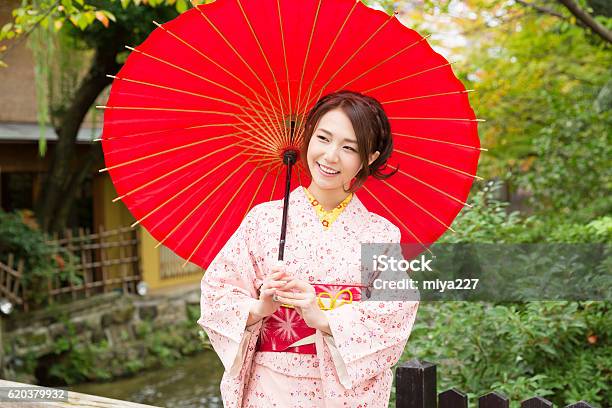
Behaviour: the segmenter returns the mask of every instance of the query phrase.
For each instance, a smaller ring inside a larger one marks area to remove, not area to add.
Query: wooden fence
[[[466,394],[453,388],[437,395],[436,370],[436,365],[425,361],[420,361],[415,359],[404,363],[396,368],[396,408],[468,408],[468,399]],[[478,408],[509,408],[510,400],[499,392],[491,392],[478,398]],[[520,408],[552,408],[554,404],[543,398],[535,396],[521,401]],[[565,408],[594,408],[584,401],[565,406]]]
[[[23,277],[24,264],[23,260],[19,260],[16,264],[15,262],[13,254],[9,254],[7,264],[0,262],[0,296],[10,301],[14,305],[16,305],[27,311],[28,306],[24,299],[26,297],[24,292]]]
[[[49,303],[66,300],[72,300],[117,290],[127,293],[135,293],[137,284],[141,279],[140,263],[138,253],[139,236],[137,230],[128,227],[105,231],[101,226],[96,234],[80,228],[76,234],[67,229],[61,238],[57,235],[47,239],[51,249],[57,245],[76,257],[74,279],[69,279],[63,271],[62,261],[59,257],[57,271],[48,279],[41,295]],[[32,293],[28,292],[24,280],[23,259],[16,264],[10,254],[8,264],[0,264],[0,295],[26,311],[33,302]],[[52,258],[56,253],[50,252]]]

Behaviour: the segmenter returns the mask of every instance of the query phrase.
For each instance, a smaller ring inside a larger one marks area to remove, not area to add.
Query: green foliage
[[[57,338],[53,344],[54,354],[62,354],[60,361],[52,366],[49,371],[49,375],[61,380],[67,384],[73,384],[89,380],[98,379],[111,379],[111,371],[97,364],[99,355],[108,351],[111,347],[106,340],[99,343],[90,343],[85,341],[77,335],[75,327],[67,318],[63,318],[62,321],[66,328],[66,334]]]
[[[419,314],[402,360],[413,358],[435,362],[438,366],[438,387],[443,390],[454,387],[468,393],[470,400],[492,390],[501,391],[510,397],[515,408],[519,401],[533,395],[543,396],[561,406],[584,399],[596,405],[611,400],[612,395],[604,380],[609,377],[612,364],[612,349],[608,346],[612,332],[612,323],[607,316],[610,305],[606,302],[532,302],[521,304],[494,304],[463,302],[433,302],[421,304]]]
[[[496,192],[502,187],[501,182],[490,181],[481,183],[474,183],[475,192],[470,196],[469,203],[472,207],[464,207],[451,226],[456,232],[449,231],[442,236],[438,242],[443,243],[460,243],[467,242],[490,243],[517,243],[526,241],[525,225],[532,219],[523,220],[518,212],[507,213],[508,204],[495,199]]]
[[[40,289],[46,285],[48,278],[57,277],[62,281],[71,282],[76,285],[81,284],[83,280],[76,274],[75,265],[80,259],[61,247],[47,243],[44,234],[40,232],[27,211],[19,213],[6,213],[0,209],[0,261],[7,263],[9,254],[13,254],[16,260],[24,260],[24,278],[23,282],[26,286],[30,295],[34,296],[35,303],[41,303],[45,300]],[[27,220],[28,224],[23,221]]]
[[[533,192],[532,205],[538,209],[548,209],[565,213],[579,209],[586,203],[608,199],[612,186],[612,174],[609,163],[612,156],[612,109],[598,114],[589,103],[587,107],[575,104],[556,114],[560,119],[543,127],[533,141],[534,153],[537,158],[529,172],[522,174],[519,180]],[[607,209],[612,210],[612,205]]]
[[[66,334],[56,339],[53,344],[55,353],[61,355],[59,361],[50,368],[49,375],[69,385],[86,381],[97,381],[110,379],[118,373],[122,375],[133,374],[144,369],[153,368],[159,366],[170,367],[184,356],[198,352],[205,348],[210,348],[210,344],[199,328],[195,326],[192,317],[196,315],[196,307],[187,307],[187,320],[168,327],[158,328],[148,321],[141,322],[134,327],[134,339],[126,329],[119,335],[124,343],[120,349],[113,349],[106,340],[96,343],[91,342],[76,333],[75,326],[64,318],[63,322],[67,329]]]

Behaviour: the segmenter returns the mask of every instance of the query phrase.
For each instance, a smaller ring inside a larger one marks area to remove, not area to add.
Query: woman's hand
[[[259,298],[258,302],[254,304],[250,311],[249,317],[247,320],[247,326],[251,325],[262,319],[275,313],[281,305],[279,301],[274,301],[274,296],[278,288],[282,287],[291,279],[288,275],[285,269],[285,266],[280,263],[278,263],[271,267],[271,273],[264,280],[259,291]]]
[[[320,330],[328,334],[331,334],[327,317],[323,311],[319,308],[315,288],[307,282],[297,279],[293,279],[281,288],[275,291],[279,302],[285,304],[294,306],[297,312],[309,327]]]

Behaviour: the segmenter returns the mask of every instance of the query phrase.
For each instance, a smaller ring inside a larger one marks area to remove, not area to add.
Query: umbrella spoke
[[[218,169],[229,162],[239,157],[241,155],[237,155],[227,159],[213,168],[185,187],[171,196],[155,208],[147,213],[141,218],[129,226],[134,227],[156,212],[164,206],[175,199],[180,195],[192,187]],[[151,229],[154,229],[160,224],[164,222],[173,212],[170,212]],[[179,206],[175,207],[175,210],[180,208],[180,204]],[[245,161],[242,163],[246,163]]]
[[[470,204],[466,202],[464,202],[448,193],[422,180],[398,168],[398,173],[399,173],[416,181],[428,187],[433,190],[438,192],[462,205],[462,206],[466,206],[471,208],[474,207]]]
[[[441,68],[452,65],[455,62],[449,62],[430,68],[411,74],[402,77],[388,82],[369,89],[362,92],[368,93],[395,83],[400,82],[406,79],[412,78]]]
[[[394,149],[394,151],[407,156],[411,157],[430,163],[444,168],[450,170],[478,180],[482,180],[482,178],[476,175],[474,175],[447,165],[428,159],[422,157],[417,155],[414,155],[399,149]]]
[[[257,45],[261,55],[271,74],[276,88],[278,99],[279,104],[281,112],[281,118],[285,118],[283,103],[284,102],[280,92],[280,89],[276,77],[268,59],[262,48],[261,43],[255,32],[249,19],[245,12],[240,0],[236,0],[239,7],[245,20],[254,39]],[[286,131],[286,127],[283,127],[285,136],[287,136]]]
[[[454,233],[457,232],[449,226],[447,225],[436,216],[415,201],[385,180],[381,180],[383,184],[389,187],[399,194],[407,200],[427,214],[446,228]]]
[[[270,197],[268,201],[272,201],[275,191],[276,187],[279,177],[281,171],[281,167],[279,166],[277,169],[277,171],[274,182],[273,187],[272,186]]]
[[[207,94],[198,93],[176,88],[150,82],[136,80],[134,79],[120,77],[112,75],[106,75],[108,77],[119,80],[157,88],[185,94],[212,100],[230,105],[235,107],[242,108],[243,106],[235,102],[231,102],[227,100],[206,95]],[[262,112],[254,108],[246,108],[255,112]]]
[[[416,234],[412,232],[412,230],[405,225],[401,218],[400,218],[383,203],[381,201],[378,197],[374,194],[364,185],[361,187],[376,201],[399,223],[403,226],[405,230],[409,232],[424,249],[433,255],[430,249],[425,245],[423,243]]]
[[[333,48],[337,40],[343,31],[349,19],[356,7],[359,1],[355,1],[349,12],[345,18],[341,26],[338,30],[327,51],[322,60],[319,64],[314,76],[311,80],[308,88],[308,92],[306,98],[305,97],[306,102],[305,106],[302,108],[298,105],[298,112],[302,111],[302,110],[307,108],[311,93],[314,83]]]
[[[244,59],[240,53],[236,49],[229,41],[225,36],[213,23],[203,12],[198,6],[193,6],[198,10],[200,14],[221,38],[225,43],[234,53],[240,60],[247,69],[251,72],[253,76],[260,84],[263,88],[265,92],[267,99],[271,106],[273,105],[270,95],[270,91],[257,73],[253,69]],[[277,114],[278,112],[274,110],[276,122],[283,123],[279,119]],[[266,113],[270,122],[273,122],[269,115]]]
[[[172,108],[156,107],[148,107],[126,106],[113,106],[97,105],[96,108],[101,109],[128,110],[134,110],[157,111],[179,112],[192,113],[199,113],[214,114],[228,116],[244,116],[251,117],[246,114],[240,114],[228,112],[216,111],[193,109]]]
[[[309,38],[308,44],[306,48],[306,53],[303,62],[298,90],[297,99],[297,103],[295,113],[299,114],[300,112],[301,101],[302,87],[305,71],[306,64],[308,60],[309,53],[311,46],[315,28],[317,23],[322,0],[318,0],[317,7],[313,20],[311,31]]]
[[[428,117],[389,117],[389,120],[424,120],[447,121],[456,121],[479,122],[483,122],[486,120],[482,119],[459,118],[450,118]]]
[[[242,141],[239,141],[219,149],[212,151],[209,153],[196,159],[184,164],[181,166],[149,181],[132,190],[129,191],[124,194],[113,199],[112,202],[117,202],[115,201],[121,200],[130,195],[167,177],[182,170],[199,162],[207,158],[220,152],[236,146],[242,143]]]
[[[350,84],[356,81],[369,73],[373,70],[381,66],[400,55],[404,52],[413,47],[424,41],[432,35],[429,34],[403,48],[394,54],[381,61],[373,66],[367,70],[363,71],[362,73],[343,85],[337,90],[343,89]]]
[[[475,92],[475,90],[469,89],[470,90],[454,91],[431,94],[401,99],[392,100],[388,101],[380,101],[381,104],[384,105],[388,104],[401,102],[427,98],[439,96],[443,96],[457,94],[461,94],[466,93]]]
[[[267,134],[266,133],[262,133],[248,122],[241,120],[243,119],[237,118],[246,125],[250,127],[253,131],[261,136],[262,140],[266,142],[264,146],[267,146],[269,151],[275,151],[282,145],[282,141],[281,141],[274,137],[271,132]],[[271,125],[265,125],[266,129],[263,130],[269,130]],[[262,127],[265,126],[261,123],[255,123]]]
[[[260,98],[261,95],[237,76],[228,70],[199,50],[188,43],[183,39],[158,23],[154,22],[156,25],[175,38],[212,63],[216,66],[220,68],[229,75],[236,79],[254,94],[257,100],[257,102],[241,94],[239,94],[249,105],[251,110],[255,112],[262,122],[266,122],[261,115],[261,110],[256,109],[252,104],[255,103],[262,108],[267,117],[271,121],[269,113],[270,109],[263,104]],[[268,99],[273,113],[276,114],[276,109],[268,97]]]
[[[291,90],[289,72],[288,66],[286,49],[282,18],[281,14],[280,5],[280,0],[277,0],[277,8],[279,21],[279,25],[281,37],[281,41],[283,53],[284,62],[286,78],[287,85],[288,101],[288,115],[290,119],[292,113],[292,109]]]
[[[390,22],[395,18],[396,12],[390,16],[363,42],[361,44],[349,57],[329,78],[320,88],[319,92],[314,100],[319,100],[322,95],[323,91],[333,80],[350,62],[353,58],[357,56],[370,41]],[[306,102],[306,106],[308,106],[310,102],[313,102],[313,98],[312,98]]]
[[[246,216],[252,207],[255,199],[260,190],[263,185],[265,180],[268,176],[271,165],[268,165],[265,171],[264,170],[264,175],[260,180],[254,193],[253,194],[244,214],[243,215],[242,219]]]
[[[394,133],[395,136],[397,136],[416,139],[423,140],[431,142],[442,143],[460,147],[465,148],[483,151],[488,151],[488,149],[464,144],[461,144],[453,142],[437,139],[422,137],[406,134],[398,133]]]
[[[157,57],[145,52],[129,46],[125,46],[125,48],[143,55],[147,57],[186,73],[204,81],[210,83],[223,89],[249,102],[249,98],[242,94],[226,86],[215,81],[209,79],[194,72],[182,67],[165,60],[159,57]],[[260,106],[265,108],[261,103]],[[270,101],[271,107],[272,105]]]
[[[230,205],[231,204],[235,205],[234,201],[236,197],[240,192],[245,185],[248,180],[252,177],[255,172],[260,166],[255,166],[251,171],[247,177],[243,179],[242,183],[240,185],[233,193],[231,197],[227,200],[225,205],[222,210],[218,213],[216,218],[210,224],[207,230],[203,236],[197,244],[185,262],[182,266],[184,268],[191,259],[197,250],[198,250],[213,228]],[[186,234],[182,241],[177,244],[177,247],[181,245],[181,244],[187,236]]]
[[[263,105],[259,99],[261,95],[250,86],[246,82],[236,75],[211,58],[200,50],[195,47],[176,34],[164,27],[160,24],[154,21],[155,26],[156,25],[164,31],[179,41],[210,62],[239,82],[255,95],[259,102],[258,105],[265,109],[270,109]],[[251,102],[255,102],[255,101],[243,95],[244,100]],[[272,104],[272,108],[274,111],[275,106]]]
[[[303,186],[301,178],[301,168],[302,167],[298,166],[296,167],[297,171],[298,184]]]
[[[209,138],[184,145],[168,149],[134,159],[126,161],[122,163],[112,166],[107,167],[99,170],[100,173],[131,164],[150,158],[162,155],[171,152],[183,149],[207,142],[225,138],[238,135],[243,132],[235,132],[237,133],[227,134]]]
[[[174,227],[161,241],[156,244],[155,249],[161,245],[193,215],[216,191],[223,186],[223,183],[218,183],[216,187],[211,191],[208,194],[204,199],[200,202],[185,216],[177,223]],[[229,179],[243,167],[246,165],[246,161],[243,161],[240,165],[231,172],[226,178]]]
[[[183,130],[189,130],[205,128],[210,127],[233,126],[238,126],[234,123],[219,123],[217,124],[207,124],[190,126],[186,127],[157,130],[120,135],[121,136],[104,136],[101,138],[94,139],[94,141],[102,141],[115,140],[127,138],[157,134],[176,131]],[[115,153],[117,151],[115,150],[109,152],[109,154]],[[107,121],[106,124],[113,123],[112,121]]]

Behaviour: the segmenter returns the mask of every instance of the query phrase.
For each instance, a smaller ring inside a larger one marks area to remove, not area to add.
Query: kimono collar
[[[366,217],[369,212],[359,199],[356,194],[353,194],[352,198],[339,218],[332,224],[330,229],[334,229],[334,224],[338,223],[343,224],[343,220],[354,219],[353,217]],[[309,212],[316,218],[318,223],[320,223],[317,215],[313,209],[309,199],[306,194],[302,186],[299,186],[293,190],[290,195],[290,208],[298,208],[300,212]]]

